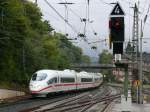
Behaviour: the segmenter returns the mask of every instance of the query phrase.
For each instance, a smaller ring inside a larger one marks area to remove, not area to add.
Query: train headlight
[[[35,88],[40,89],[41,87],[41,85],[36,85]]]
[[[41,85],[37,85],[36,88],[41,88]]]
[[[41,85],[31,85],[30,88],[36,89],[41,88]]]

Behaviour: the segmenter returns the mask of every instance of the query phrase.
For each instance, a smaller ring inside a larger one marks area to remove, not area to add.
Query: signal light
[[[124,39],[124,18],[122,17],[111,17],[109,22],[110,34],[112,42],[118,41],[122,41],[123,43]]]
[[[118,20],[115,24],[115,28],[118,29],[120,28],[120,22]]]

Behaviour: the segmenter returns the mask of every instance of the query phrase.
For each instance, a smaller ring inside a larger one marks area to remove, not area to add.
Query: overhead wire
[[[112,5],[102,0],[98,0],[100,1],[104,4],[108,5],[112,7],[114,7]],[[80,16],[71,9],[70,11],[75,15],[80,18],[81,21],[82,18]],[[133,17],[133,15],[131,15],[129,11],[129,15],[128,13],[125,13],[129,16],[132,16]],[[130,18],[129,20],[129,25],[130,23]],[[123,1],[125,0],[121,0]],[[126,2],[127,4],[127,1]],[[130,6],[130,5],[129,4],[129,6]],[[88,19],[89,21],[89,18]],[[147,22],[147,24],[148,24],[148,23]],[[130,30],[130,29],[129,28],[129,30]],[[94,30],[93,29],[93,31],[94,31]]]
[[[146,14],[144,18],[144,22],[143,29],[144,31],[145,25],[145,24],[149,15],[148,16],[149,13],[150,5],[150,3]]]
[[[123,2],[128,4],[129,3],[133,6],[136,4],[129,2],[131,1],[122,0],[120,1],[124,1]],[[140,7],[142,6],[138,7],[143,10],[146,8],[144,7]],[[143,11],[142,12],[143,14]]]
[[[86,6],[86,19],[85,17],[86,21],[86,25],[85,25],[84,26],[84,34],[86,34],[87,22],[91,23],[89,22],[91,22],[90,19],[89,14],[89,10],[90,8],[89,7],[90,1],[88,0],[85,2],[87,3]],[[71,9],[72,8],[67,7],[67,9],[71,12],[77,17],[79,18],[81,22],[83,22],[83,18],[81,18],[81,16],[76,13],[76,12]],[[97,34],[94,30],[92,26],[91,25],[92,32],[93,30],[94,35]],[[59,1],[63,2],[65,1],[61,0]],[[68,2],[65,0],[66,4]],[[64,4],[66,8],[66,6],[68,5]],[[87,5],[88,3],[88,7]],[[84,21],[84,25],[85,23]]]
[[[150,3],[148,9],[146,16],[144,18],[144,22],[143,31],[144,29],[145,24],[146,25],[150,25],[150,23],[149,23],[146,21],[148,16],[150,16],[148,13],[149,13]],[[110,6],[112,6],[112,5],[107,3],[102,0],[99,0],[101,3],[106,4]],[[132,17],[134,16],[129,13],[126,13],[127,15]],[[144,8],[141,9],[146,10]],[[141,19],[138,20],[141,21]],[[121,0],[123,1],[125,0]],[[127,4],[127,1],[126,2]],[[128,3],[129,3],[129,2],[128,1]],[[145,2],[145,4],[146,4],[146,3]],[[141,12],[140,11],[140,13],[141,13]],[[142,11],[142,13],[143,13],[143,12]],[[130,23],[130,22],[129,21],[129,23]],[[143,33],[143,32],[142,31],[142,33]]]
[[[65,9],[65,18],[68,23],[68,7],[66,3],[65,5],[64,3]],[[67,37],[68,35],[67,30],[67,26],[65,21],[65,33]],[[67,3],[67,1],[65,0],[66,2]]]
[[[89,4],[90,6],[90,0],[85,0],[86,4],[86,18],[84,18],[82,19],[79,15],[75,14],[75,15],[81,19],[83,22],[84,20],[84,34],[86,37],[87,29],[87,23],[90,23],[90,9]],[[98,35],[97,34],[92,26],[90,24],[91,28],[91,29],[94,35]],[[87,41],[85,42],[89,43],[87,37],[85,41]],[[90,44],[88,44],[88,45],[89,45]]]
[[[74,11],[70,8],[67,8],[75,15],[82,21],[82,19],[80,15],[79,15]],[[89,12],[91,11],[89,11],[90,7],[89,6],[88,11],[88,19],[91,24],[90,17],[89,16],[90,16]],[[91,26],[92,31],[95,32],[94,28]],[[89,5],[89,0],[88,3]]]
[[[143,11],[138,12],[142,15],[143,13],[144,15],[144,9],[145,11],[146,7],[143,7],[139,6],[139,9],[140,7]],[[150,23],[146,22],[145,25],[150,25]],[[133,15],[126,13],[127,14],[132,17],[133,17]],[[121,0],[127,3],[130,3],[124,0]],[[147,4],[147,1],[144,3]],[[134,5],[133,2],[132,5]],[[139,21],[141,21],[140,18]],[[149,16],[148,14],[147,16]],[[142,18],[142,17],[141,16],[141,18]]]
[[[85,0],[86,2],[86,16],[85,21],[86,19],[84,29],[84,34],[86,35],[87,22],[90,23],[90,12],[89,14],[90,10],[89,12],[90,9],[89,4],[90,6],[90,1],[89,0]],[[83,20],[81,17],[70,8],[70,10],[73,14],[79,18],[81,19],[79,20]],[[91,29],[94,35],[98,35],[97,34],[92,26],[93,25],[89,25],[91,26]],[[88,44],[89,46],[89,43],[87,39],[85,40]],[[67,0],[65,0],[65,1],[66,1]],[[107,5],[108,5],[108,4],[107,3]],[[68,7],[68,9],[69,9],[69,8]],[[105,38],[105,40],[106,40],[106,39]],[[95,41],[95,43],[96,43],[96,42]]]
[[[74,26],[69,23],[56,9],[46,0],[44,0],[47,5],[56,12],[56,13],[62,20],[66,22],[69,27],[71,27],[71,28],[77,35],[77,37],[81,37],[79,35],[79,33]],[[85,38],[81,38],[84,39],[85,42],[87,40]]]
[[[87,23],[88,13],[87,15],[88,12],[87,11],[88,7],[86,3],[86,5],[85,8],[86,6],[85,11],[85,15],[86,13],[84,20],[83,18],[84,26],[84,36],[86,36],[86,31]],[[88,0],[85,0],[85,4],[86,2]]]
[[[89,28],[90,18],[90,0],[87,0],[87,19],[86,17],[87,21],[87,30]]]
[[[45,13],[50,17],[54,18],[55,20],[60,21],[58,18],[50,14],[48,11],[44,10],[43,9],[44,13]]]
[[[46,0],[44,0],[47,5],[54,11],[55,11],[55,12],[63,21],[67,23],[67,24],[74,32],[78,34],[78,30],[77,32],[76,28],[73,28],[75,27],[71,25],[59,12]]]
[[[82,18],[78,15],[70,8],[67,6],[67,4],[68,2],[65,0],[65,2],[63,0],[59,0],[65,3],[63,3],[65,7],[67,7],[68,11],[70,9],[72,13],[73,11],[73,15],[74,14],[81,19],[79,20],[82,21]],[[84,37],[83,38],[86,42],[86,39]],[[79,37],[79,32],[77,36]],[[66,28],[65,27],[65,29],[66,29]],[[65,30],[65,32],[66,32],[66,31]]]
[[[90,0],[85,0],[86,2],[86,17],[84,23],[85,23],[84,30],[84,34],[86,37],[87,33],[86,35],[87,31],[87,27],[90,27],[88,26],[90,25],[87,26],[87,23],[90,23]],[[83,21],[83,20],[79,15],[75,13],[76,16],[80,18],[81,21]],[[92,26],[91,27],[91,28],[94,34],[95,34],[95,32]],[[74,11],[72,9],[71,11],[74,13]],[[88,43],[88,40],[85,41]]]
[[[81,15],[79,15],[74,11],[72,9],[68,7],[67,6],[68,11],[69,11],[73,14],[78,18],[79,18],[80,21],[82,21],[82,18],[79,16]],[[81,29],[81,24],[79,29],[78,27],[79,33]],[[65,1],[61,0],[59,1],[63,2]],[[65,0],[66,4],[68,2]],[[66,8],[66,6],[68,5],[64,4]]]
[[[92,24],[90,24],[92,32],[96,37],[97,33],[94,29]]]
[[[102,3],[108,5],[112,7],[113,7],[113,4],[108,3],[103,0],[98,0]],[[126,3],[131,3],[129,4],[135,5],[132,3],[124,0],[120,0]],[[128,13],[125,13],[128,15],[133,17],[134,16]],[[143,7],[139,7],[142,8],[144,11],[144,8]]]
[[[102,0],[99,0],[100,2],[106,5],[108,5],[112,7],[113,7],[112,4],[106,2]]]
[[[60,19],[59,18],[54,16],[55,15],[51,15],[49,11],[42,9],[44,13],[48,16],[53,18],[54,19],[58,21],[60,21]],[[62,30],[55,28],[60,31]],[[34,3],[37,4],[39,3]],[[53,4],[54,4],[54,3],[53,2]]]
[[[89,2],[90,4],[89,0],[87,0],[88,6],[88,12],[86,17],[88,21],[89,24],[90,22],[89,11]],[[98,35],[97,34],[94,29],[92,25],[90,23],[91,28],[92,31],[94,35]],[[87,40],[88,44],[91,43],[89,44],[94,43],[102,42],[101,39],[100,41],[88,42]],[[112,5],[101,0],[99,1],[101,2],[108,5],[112,6]],[[105,41],[107,40],[105,39],[104,39]]]
[[[85,0],[86,6],[86,15],[85,22],[84,31],[84,35],[87,36],[88,34],[87,29],[89,28],[90,14],[90,0]],[[88,44],[88,40],[87,38],[87,42]]]
[[[145,12],[146,10],[146,8],[147,7],[144,7],[142,12]],[[147,5],[147,0],[145,0],[144,5],[145,6]]]
[[[70,8],[68,6],[68,8],[73,14],[79,18],[80,18],[80,21],[83,19],[79,16],[81,15],[79,15],[74,11]]]
[[[98,0],[102,3],[108,5],[112,7],[114,7],[112,5],[102,0]],[[80,18],[81,21],[82,18],[70,8],[70,11],[75,15]],[[67,22],[65,18],[62,19],[67,23],[70,23],[68,22]],[[129,14],[128,15],[133,17],[133,15]],[[78,33],[77,30],[74,32]],[[89,20],[89,17],[87,17],[88,19],[86,20]],[[46,1],[48,0],[44,0]],[[69,26],[70,26],[70,25],[69,24]],[[71,24],[71,26],[72,26],[72,25]],[[73,27],[73,29],[74,29],[74,28]],[[94,31],[94,30],[93,29],[93,31]]]
[[[103,0],[98,0],[102,3],[108,5],[112,7],[113,7],[112,4],[108,3]],[[81,17],[70,8],[70,11],[75,15],[81,19],[83,19]],[[127,3],[131,3],[130,2],[123,0],[121,0]],[[134,16],[129,14],[128,14],[130,16]],[[89,0],[88,0],[88,4],[89,4]],[[46,0],[46,1],[47,1],[48,0]],[[67,0],[65,0],[65,1],[66,1]]]
[[[112,4],[108,3],[103,0],[98,0],[103,4],[105,4],[110,6],[113,7]],[[133,17],[133,15],[128,13],[125,14],[132,17]],[[146,22],[145,25],[150,25],[150,23]],[[141,21],[140,18],[139,21]],[[123,1],[125,0],[121,0]],[[127,2],[126,1],[126,3],[127,3]],[[149,15],[148,14],[148,16],[149,16]]]

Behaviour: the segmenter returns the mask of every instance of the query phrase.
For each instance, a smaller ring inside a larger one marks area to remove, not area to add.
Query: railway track
[[[119,97],[119,93],[118,96],[112,95],[112,87],[105,86],[101,86],[100,88],[94,89],[90,91],[80,92],[71,94],[69,93],[62,95],[53,95],[48,98],[39,98],[31,99],[33,98],[26,99],[22,101],[20,101],[13,103],[7,105],[0,108],[0,111],[5,112],[58,112],[62,111],[67,112],[83,112],[87,110],[97,103],[101,103],[102,102],[105,106],[107,101],[108,102],[109,102],[111,98],[112,100]]]
[[[32,108],[20,111],[21,112],[68,112],[66,111],[71,112],[84,112],[90,108],[94,105],[98,103],[99,103],[103,102],[106,106],[109,102],[111,102],[115,99],[120,97],[120,94],[118,94],[112,95],[112,93],[111,89],[107,87],[106,89],[105,87],[103,92],[98,92],[98,90],[96,94],[96,91],[89,92],[84,94],[73,97],[66,100],[53,103],[51,103],[44,105],[39,106],[35,108]]]
[[[36,107],[40,105],[44,105],[50,103],[52,103],[67,99],[67,98],[71,98],[71,97],[75,96],[75,94],[67,93],[68,94],[63,94],[53,95],[47,98],[41,98],[43,97],[39,98],[31,98],[31,97],[26,99],[15,102],[3,104],[0,106],[0,112],[20,112],[18,111],[23,110],[27,108],[31,108]],[[78,95],[83,93],[77,93]]]

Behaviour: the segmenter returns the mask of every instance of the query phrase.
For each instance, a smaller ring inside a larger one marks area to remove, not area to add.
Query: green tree
[[[112,54],[107,50],[103,50],[101,54],[99,56],[99,63],[102,64],[112,64],[112,60],[113,58]],[[104,70],[101,70],[102,74],[106,76],[104,80],[109,81],[115,80],[114,79],[114,78],[112,74],[112,70],[108,69]]]
[[[1,15],[0,22],[1,20],[0,27],[0,38],[1,36],[0,45],[1,56],[0,65],[0,69],[2,70],[0,78],[1,79],[5,81],[6,80],[13,80],[20,79],[21,77],[21,76],[17,74],[23,74],[22,70],[23,66],[22,65],[22,50],[24,43],[25,37],[27,36],[28,26],[28,22],[25,16],[24,15],[23,5],[21,1],[17,0],[4,0],[6,1],[1,1],[0,8]]]
[[[104,64],[111,64],[112,63],[112,59],[113,57],[111,53],[107,50],[103,50],[101,54],[99,56],[99,63]]]
[[[74,45],[69,41],[65,35],[58,33],[52,33],[53,29],[54,30],[51,26],[48,21],[44,21],[42,18],[42,14],[40,10],[35,4],[22,0],[1,0],[0,3],[0,51],[1,55],[0,62],[0,67],[1,73],[0,78],[1,82],[11,82],[10,87],[14,82],[20,84],[24,84],[28,85],[29,78],[30,78],[33,73],[34,72],[40,69],[59,69],[70,68],[71,63],[79,63],[84,60],[83,59],[83,54],[81,48],[78,47]]]
[[[82,63],[87,63],[88,65],[91,61],[90,57],[86,55],[83,55],[82,58]]]

